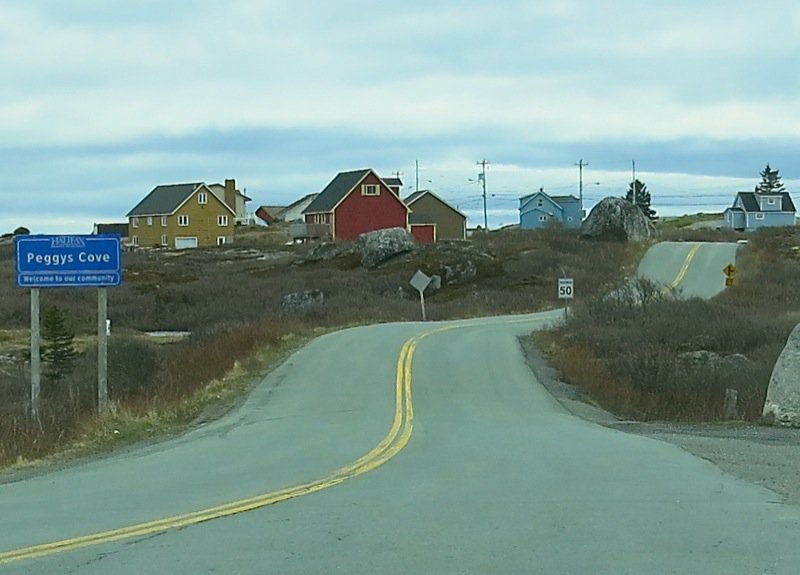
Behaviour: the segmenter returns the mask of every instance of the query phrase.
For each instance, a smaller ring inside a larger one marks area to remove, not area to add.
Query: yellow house
[[[235,212],[226,202],[213,193],[209,187],[203,182],[157,186],[127,214],[130,242],[132,246],[155,247],[167,247],[177,249],[214,246],[233,242],[235,221]],[[225,184],[226,200],[229,193],[235,194],[235,180],[226,180]]]

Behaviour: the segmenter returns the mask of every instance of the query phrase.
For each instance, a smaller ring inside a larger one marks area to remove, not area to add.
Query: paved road
[[[640,262],[638,274],[678,290],[683,296],[692,297],[710,298],[725,289],[724,283],[725,277],[722,271],[728,264],[735,264],[737,244],[733,243],[689,242],[662,242],[651,247]]]
[[[515,337],[552,321],[559,313],[444,324],[392,324],[346,330],[318,338],[267,378],[241,410],[179,439],[0,487],[0,550],[20,550],[0,555],[0,573],[138,574],[143,573],[600,573],[796,573],[800,560],[800,508],[784,504],[774,493],[726,475],[710,463],[669,444],[596,426],[567,414],[533,378],[524,361]],[[69,538],[64,549],[31,546]],[[215,506],[206,516],[186,514]],[[132,531],[106,531],[138,524]]]

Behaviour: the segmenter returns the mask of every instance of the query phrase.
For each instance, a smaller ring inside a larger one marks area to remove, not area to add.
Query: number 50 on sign
[[[574,283],[572,278],[558,278],[558,299],[572,299],[574,296]]]

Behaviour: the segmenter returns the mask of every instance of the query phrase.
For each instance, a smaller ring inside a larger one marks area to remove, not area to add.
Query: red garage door
[[[430,244],[436,241],[436,224],[411,224],[411,232],[417,242],[421,244]]]

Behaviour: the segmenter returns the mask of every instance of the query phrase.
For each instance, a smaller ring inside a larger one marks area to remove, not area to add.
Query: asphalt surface
[[[725,276],[722,270],[729,264],[735,264],[738,245],[734,243],[690,242],[662,242],[653,246],[647,251],[638,268],[638,274],[675,289],[685,297],[711,298],[725,289]]]
[[[558,319],[561,311],[525,316],[460,322],[391,324],[345,330],[316,339],[264,379],[245,404],[234,413],[173,440],[0,486],[0,573],[138,574],[143,573],[614,573],[797,573],[800,562],[800,507],[790,505],[772,491],[737,478],[671,444],[611,429],[571,415],[532,377],[516,338]],[[689,255],[664,254],[657,261],[673,261],[673,282]],[[708,266],[718,266],[718,256],[710,253]],[[702,263],[702,245],[691,259]],[[691,285],[690,265],[681,279]]]

